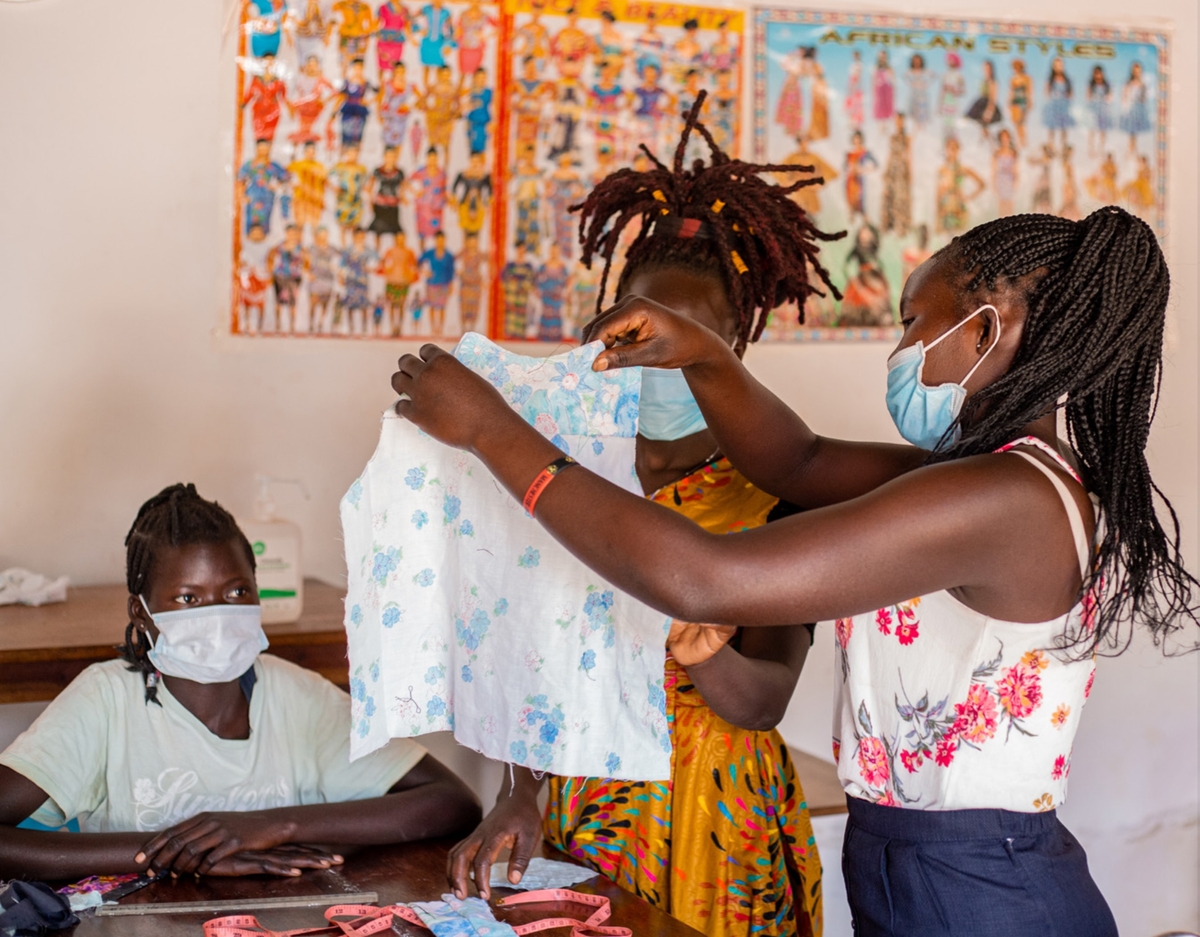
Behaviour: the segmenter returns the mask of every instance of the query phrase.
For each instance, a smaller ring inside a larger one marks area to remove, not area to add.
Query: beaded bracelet
[[[532,517],[536,503],[546,488],[554,478],[563,471],[579,463],[569,456],[562,456],[551,463],[537,475],[527,490],[522,503],[528,515]]]

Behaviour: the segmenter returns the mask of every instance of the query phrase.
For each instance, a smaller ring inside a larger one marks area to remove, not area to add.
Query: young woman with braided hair
[[[617,585],[680,620],[755,628],[808,620],[836,620],[834,753],[851,808],[842,863],[858,935],[1105,936],[1117,934],[1113,917],[1088,872],[1083,850],[1053,813],[1065,796],[1072,741],[1093,681],[1095,654],[1121,652],[1137,627],[1164,644],[1195,646],[1194,579],[1183,566],[1175,517],[1151,478],[1144,453],[1160,377],[1169,271],[1151,228],[1119,207],[1105,207],[1079,222],[1046,215],[1014,215],[970,229],[915,270],[900,300],[904,335],[888,364],[887,405],[908,446],[842,441],[818,435],[750,375],[724,337],[664,303],[630,292],[588,328],[607,347],[593,367],[681,368],[717,446],[750,483],[807,510],[754,530],[718,537],[577,467],[555,476],[536,503],[536,518],[572,552]],[[475,453],[519,499],[560,452],[519,419],[488,384],[432,345],[399,361],[397,410],[437,438]],[[1155,506],[1158,493],[1170,524],[1164,529]],[[1068,441],[1056,436],[1060,410]]]
[[[798,620],[837,620],[835,751],[850,810],[842,864],[858,935],[1115,936],[1113,916],[1089,875],[1083,850],[1053,814],[1065,795],[1072,740],[1094,677],[1094,654],[1123,650],[1136,627],[1165,643],[1195,646],[1194,581],[1180,557],[1178,523],[1164,498],[1168,528],[1159,521],[1145,449],[1159,384],[1169,275],[1154,233],[1144,222],[1114,206],[1077,222],[1046,215],[1013,215],[969,230],[920,266],[906,282],[900,306],[905,333],[888,364],[888,409],[909,446],[848,442],[819,436],[749,374],[721,337],[658,302],[629,294],[588,329],[608,346],[594,367],[680,367],[721,450],[753,484],[808,510],[757,530],[717,538],[578,469],[561,473],[536,502],[536,516],[565,546],[612,582],[681,620],[743,626],[778,625]],[[435,347],[402,359],[392,384],[403,396],[396,409],[435,436],[476,453],[518,498],[559,452],[521,422],[488,385]],[[1069,445],[1056,435],[1061,410]],[[685,567],[666,558],[692,557]]]
[[[349,697],[320,676],[260,651],[268,644],[261,627],[253,550],[231,515],[214,502],[203,500],[192,485],[173,485],[143,504],[126,540],[129,624],[119,660],[89,666],[0,757],[0,877],[64,879],[139,871],[220,875],[299,875],[302,869],[329,869],[343,861],[332,849],[452,834],[467,828],[479,818],[477,801],[462,782],[415,743],[401,739],[350,766],[348,756]],[[75,818],[82,834],[16,828],[28,818],[55,830]]]
[[[519,878],[544,834],[550,842],[690,925],[718,937],[821,934],[821,867],[804,798],[785,744],[777,731],[812,639],[804,625],[734,634],[734,630],[678,625],[669,633],[664,705],[673,738],[672,779],[655,783],[551,777],[544,825],[536,803],[543,781],[521,768],[480,828],[451,853],[451,886],[465,895],[470,867],[485,894],[492,862],[502,845],[511,843],[510,880]],[[759,181],[758,173],[772,170],[729,161],[697,123],[698,105],[692,109],[671,168],[650,157],[643,172],[625,168],[600,182],[582,205],[583,262],[603,261],[605,283],[627,227],[638,224],[616,287],[618,297],[633,293],[666,302],[740,354],[761,332],[764,312],[780,302],[805,300],[817,233],[783,188]],[[723,457],[679,371],[646,372],[635,462],[647,498],[716,535],[757,527],[779,514],[778,499],[756,488]],[[713,160],[684,167],[684,152],[697,128],[708,140]],[[686,567],[692,560],[682,553],[673,562]]]

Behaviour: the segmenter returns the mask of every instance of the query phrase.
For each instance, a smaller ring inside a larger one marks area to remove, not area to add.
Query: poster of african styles
[[[779,175],[780,183],[820,175],[825,183],[798,190],[793,197],[828,231],[847,230],[847,238],[823,246],[822,257],[844,299],[812,297],[805,306],[805,326],[798,325],[795,308],[773,313],[764,340],[895,339],[901,288],[910,271],[957,234],[980,223],[1012,213],[1046,212],[1077,220],[1104,204],[1121,204],[1165,235],[1168,63],[1168,37],[1153,31],[760,8],[754,22],[754,157],[758,160],[813,168]]]
[[[737,149],[744,14],[735,10],[620,0],[275,0],[239,0],[230,330],[242,336],[455,337],[471,329],[509,340],[574,340],[595,306],[599,274],[579,265],[575,217],[567,213],[603,175],[645,159],[636,146],[643,141],[659,155],[672,146],[701,87],[710,91],[707,119],[722,144]]]

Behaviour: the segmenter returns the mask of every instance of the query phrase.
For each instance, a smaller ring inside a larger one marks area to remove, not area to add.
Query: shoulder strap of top
[[[1074,480],[1082,485],[1082,480],[1076,471],[1055,448],[1035,436],[1026,436],[1014,440],[995,450],[996,453],[1003,453],[1013,450],[1016,446],[1027,445],[1034,446],[1055,460],[1063,470],[1069,474]]]
[[[1044,474],[1054,486],[1061,499],[1067,514],[1080,565],[1082,579],[1087,580],[1091,547],[1086,535],[1086,528],[1078,504],[1064,483],[1055,472],[1031,454],[1018,450],[1010,450],[1016,455],[1020,456]]]

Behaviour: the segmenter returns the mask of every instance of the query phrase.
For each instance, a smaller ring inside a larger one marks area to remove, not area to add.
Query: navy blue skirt
[[[1084,850],[1052,812],[1030,814],[991,809],[924,811],[882,807],[850,796],[842,862],[856,937],[1117,937],[1116,921],[1089,873]]]

